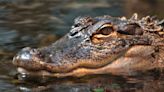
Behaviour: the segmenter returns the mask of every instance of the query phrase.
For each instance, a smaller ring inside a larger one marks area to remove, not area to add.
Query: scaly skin
[[[79,17],[75,19],[75,22],[71,29],[69,33],[51,45],[43,48],[33,49],[28,47],[23,49],[15,56],[12,63],[18,67],[18,72],[28,74],[35,74],[47,76],[60,77],[73,76],[80,77],[85,75],[96,74],[108,74],[123,75],[127,75],[132,74],[136,72],[140,72],[150,70],[156,68],[162,69],[164,66],[164,30],[162,24],[164,23],[148,16],[141,19],[137,19],[137,14],[135,14],[129,19],[124,18],[126,17],[117,18],[109,16],[104,16],[92,18],[93,17]]]

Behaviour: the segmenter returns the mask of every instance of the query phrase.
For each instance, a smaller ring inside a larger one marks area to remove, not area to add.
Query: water
[[[102,92],[104,91],[109,92],[113,91],[118,92],[122,91],[127,92],[128,91],[135,92],[133,91],[140,92],[164,92],[164,80],[163,75],[156,71],[155,74],[149,73],[144,76],[140,75],[136,77],[130,77],[126,78],[124,77],[107,75],[93,76],[87,76],[83,78],[73,78],[57,79],[53,79],[53,81],[46,82],[46,78],[44,78],[38,82],[30,81],[21,81],[16,79],[14,75],[16,74],[16,70],[12,63],[12,57],[22,48],[27,46],[34,47],[40,47],[48,45],[56,40],[68,32],[70,28],[73,23],[73,19],[79,16],[89,15],[90,16],[108,15],[115,16],[125,16],[130,17],[135,11],[140,15],[138,16],[155,15],[161,20],[164,16],[163,8],[164,8],[164,0],[0,0],[0,92],[32,92],[30,91],[39,92],[41,91],[46,92]]]

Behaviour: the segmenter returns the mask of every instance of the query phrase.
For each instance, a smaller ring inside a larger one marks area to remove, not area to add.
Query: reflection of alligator
[[[18,67],[18,72],[26,74],[38,74],[46,76],[64,77],[67,76],[74,76],[78,77],[91,74],[105,74],[109,73],[119,75],[127,75],[132,74],[139,71],[144,71],[156,68],[160,68],[160,69],[164,67],[164,30],[161,25],[163,21],[159,21],[154,18],[148,16],[141,19],[141,20],[137,19],[137,14],[134,14],[129,20],[124,17],[120,18],[115,18],[110,16],[94,17],[96,18],[86,17],[79,17],[75,19],[75,22],[71,29],[69,33],[59,40],[51,45],[47,47],[37,49],[25,48],[21,51],[14,57],[13,64]]]

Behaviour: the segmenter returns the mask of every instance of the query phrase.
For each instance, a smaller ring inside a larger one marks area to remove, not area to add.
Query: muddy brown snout
[[[39,51],[37,49],[33,49],[29,47],[25,47],[27,48],[24,48],[19,52],[17,54],[13,59],[13,64],[17,66],[18,67],[28,68],[30,70],[36,70],[41,68],[41,64],[38,62],[40,62],[39,59]]]

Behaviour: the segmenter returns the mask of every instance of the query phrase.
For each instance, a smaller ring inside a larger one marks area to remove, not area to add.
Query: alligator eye
[[[109,22],[108,24],[105,24],[100,27],[91,37],[91,41],[96,44],[101,43],[107,40],[110,35],[111,37],[111,33],[115,32],[114,31],[113,24],[112,26]]]
[[[122,34],[131,35],[142,35],[143,33],[143,29],[137,24],[128,24],[127,26],[126,24],[124,30],[118,30],[117,32]]]
[[[97,34],[108,35],[112,32],[114,31],[113,26],[110,24],[105,24],[101,26],[96,33]]]

